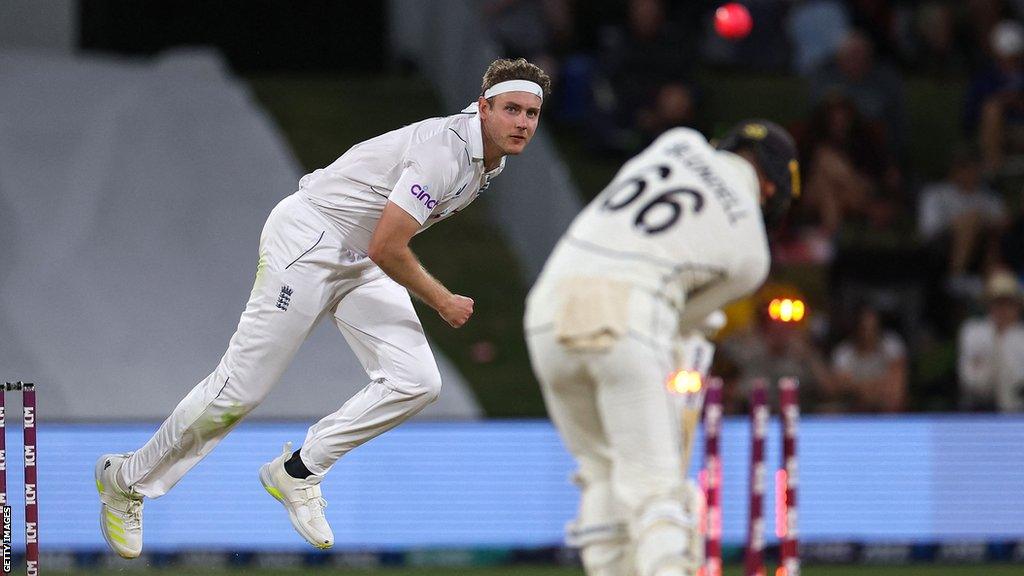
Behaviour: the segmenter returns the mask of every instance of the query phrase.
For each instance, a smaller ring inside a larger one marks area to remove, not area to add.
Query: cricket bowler
[[[100,524],[108,546],[125,559],[139,556],[142,549],[143,499],[161,497],[212,450],[271,390],[320,319],[331,318],[370,377],[366,386],[337,410],[310,427],[301,449],[293,452],[287,443],[282,454],[259,468],[258,478],[268,493],[283,504],[295,529],[309,544],[322,549],[333,546],[334,536],[325,516],[321,481],[339,459],[353,449],[407,420],[437,398],[441,385],[439,372],[410,298],[410,292],[427,304],[455,329],[465,324],[473,313],[473,299],[450,291],[424,269],[408,245],[414,235],[468,207],[504,169],[506,156],[521,154],[535,133],[550,79],[541,69],[523,59],[493,61],[484,74],[480,98],[457,115],[423,120],[353,146],[332,164],[302,177],[298,191],[281,201],[270,214],[261,235],[255,285],[228,348],[216,369],[184,398],[149,441],[132,453],[102,455],[94,469],[101,503]]]

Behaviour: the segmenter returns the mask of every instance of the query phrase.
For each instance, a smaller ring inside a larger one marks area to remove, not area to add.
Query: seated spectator
[[[832,62],[828,63],[810,77],[810,92],[812,105],[818,105],[837,92],[847,97],[864,117],[885,132],[884,136],[888,149],[896,156],[902,155],[907,126],[902,81],[898,73],[889,66],[876,62],[872,41],[863,32],[851,31],[842,41]]]
[[[1018,279],[1007,271],[997,271],[990,276],[986,284],[985,295],[988,311],[986,317],[967,320],[962,326],[958,339],[958,355],[957,364],[961,396],[961,407],[970,410],[997,410],[1001,412],[1024,412],[1024,325],[1021,321],[1022,291]]]
[[[482,10],[492,38],[498,45],[501,56],[505,58],[525,58],[540,65],[554,80],[559,76],[560,58],[566,55],[564,51],[571,49],[575,34],[571,0],[482,0]]]
[[[795,376],[801,384],[801,397],[813,399],[830,376],[829,368],[810,334],[808,316],[796,321],[781,321],[770,317],[768,313],[770,300],[775,297],[802,298],[796,290],[769,283],[752,299],[755,303],[754,317],[749,325],[729,333],[719,347],[714,372],[727,378],[727,385],[723,392],[725,409],[731,413],[745,412],[753,378],[766,378],[770,391],[773,395],[778,378]]]
[[[997,94],[1016,91],[1024,78],[1024,31],[1018,23],[1011,21],[1004,21],[995,26],[987,35],[987,57],[981,70],[972,77],[965,100],[964,125],[966,132],[973,137],[978,131],[984,102]]]
[[[967,41],[967,54],[970,60],[971,69],[977,71],[985,67],[991,59],[991,35],[996,26],[1002,21],[1013,17],[1013,12],[1008,5],[1006,0],[972,0],[965,3],[953,3],[966,5],[961,7],[960,14],[963,18],[964,31]]]
[[[850,26],[848,14],[843,2],[839,0],[809,0],[797,4],[792,7],[786,27],[789,39],[793,45],[793,67],[799,75],[809,75],[833,57],[843,38],[847,35]]]
[[[485,23],[492,39],[498,46],[502,58],[525,58],[535,63],[548,73],[552,81],[552,92],[545,100],[545,117],[563,122],[573,123],[591,115],[590,89],[593,64],[587,56],[578,54],[578,36],[573,0],[480,0]]]
[[[974,86],[968,100],[973,103],[981,102],[978,114],[978,135],[984,156],[986,171],[995,176],[1018,176],[1024,174],[1024,27],[1015,22],[1001,22],[992,32],[993,52],[996,56],[997,68],[988,79],[988,83]]]
[[[533,61],[545,55],[548,47],[549,36],[544,3],[539,0],[484,0],[482,9],[493,40],[498,43],[501,55],[506,58],[526,57]]]
[[[913,67],[915,71],[935,77],[955,79],[966,70],[968,63],[965,49],[958,34],[955,5],[937,0],[932,0],[922,5],[918,12],[914,27],[915,45]]]
[[[841,412],[897,412],[905,410],[908,390],[907,359],[904,342],[897,334],[883,330],[879,311],[870,305],[860,306],[856,316],[854,334],[839,343],[832,354],[832,376],[827,382],[829,386],[823,408]]]
[[[597,89],[596,101],[606,116],[605,120],[596,122],[593,126],[603,147],[612,152],[631,153],[648,143],[667,128],[692,124],[695,117],[696,101],[690,69],[695,56],[686,36],[679,33],[666,17],[665,6],[663,0],[630,0],[628,7],[628,27],[624,30],[614,26],[605,31],[600,57],[601,74],[605,80],[604,87]]]
[[[941,267],[945,268],[948,287],[954,293],[970,290],[968,274],[977,274],[991,266],[998,252],[997,239],[1007,223],[1007,210],[1001,197],[985,186],[981,178],[980,156],[970,146],[961,146],[954,151],[946,181],[930,184],[922,190],[918,210],[918,224],[919,234]]]
[[[818,225],[825,236],[832,237],[851,219],[864,221],[875,227],[886,227],[893,219],[898,211],[899,175],[893,161],[885,156],[882,136],[869,125],[850,100],[839,94],[833,94],[822,102],[815,111],[806,129],[799,131],[805,172],[805,191],[800,210],[803,216]]]
[[[862,31],[870,40],[879,56],[888,61],[896,63],[902,62],[900,30],[900,24],[897,14],[897,9],[891,0],[847,0],[851,13],[853,27]]]

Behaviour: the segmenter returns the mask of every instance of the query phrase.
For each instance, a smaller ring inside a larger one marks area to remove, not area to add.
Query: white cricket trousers
[[[254,287],[229,346],[215,370],[183,399],[150,440],[124,462],[118,481],[147,497],[161,497],[218,444],[273,388],[319,320],[329,313],[370,378],[370,383],[337,410],[310,427],[300,452],[303,461],[312,473],[322,477],[344,454],[410,418],[438,397],[441,385],[439,372],[407,291],[367,258],[351,250],[338,230],[298,192],[282,200],[270,214],[261,235],[258,268]]]
[[[629,300],[630,331],[603,351],[570,350],[558,340],[553,322],[559,303],[553,292],[535,287],[527,304],[527,341],[532,365],[539,380],[550,417],[578,465],[576,481],[582,491],[578,517],[568,528],[568,544],[580,548],[584,567],[589,576],[611,576],[635,573],[644,576],[681,573],[687,546],[696,529],[696,519],[685,503],[687,496],[681,453],[681,433],[678,408],[665,385],[675,366],[672,346],[678,313],[665,302],[634,289]]]

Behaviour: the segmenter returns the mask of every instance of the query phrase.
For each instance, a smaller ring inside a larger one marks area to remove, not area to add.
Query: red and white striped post
[[[745,568],[744,572],[745,576],[765,576],[763,553],[765,541],[763,511],[763,501],[765,481],[765,465],[764,461],[766,430],[768,421],[769,410],[767,405],[766,382],[763,378],[754,379],[751,394],[751,457],[750,461],[748,527],[744,564]]]
[[[797,455],[797,445],[798,427],[800,414],[798,392],[799,382],[794,378],[783,378],[779,380],[782,439],[782,467],[777,475],[777,532],[780,539],[780,566],[775,576],[800,576],[800,566],[798,546],[797,513],[797,490],[799,477]]]
[[[11,511],[8,503],[7,484],[7,462],[5,416],[5,391],[11,387],[12,383],[5,383],[4,388],[0,390],[0,519],[2,519],[2,539],[0,539],[0,572],[7,574],[11,573],[12,561],[12,526]]]
[[[705,549],[705,563],[702,576],[722,576],[722,529],[721,484],[722,479],[720,449],[720,439],[722,415],[722,395],[723,381],[716,377],[709,379],[704,406],[704,468],[703,475],[706,505],[706,514],[704,527],[706,540]]]
[[[24,474],[25,502],[26,558],[27,576],[38,576],[39,566],[38,521],[37,476],[36,392],[34,384],[30,382],[19,383],[22,392],[24,423],[23,427],[24,445]]]

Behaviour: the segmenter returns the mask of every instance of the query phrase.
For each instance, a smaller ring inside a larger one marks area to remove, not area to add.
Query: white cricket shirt
[[[733,153],[715,150],[699,132],[678,127],[665,133],[643,152],[626,163],[603,192],[576,217],[547,261],[530,298],[538,303],[555,299],[560,279],[573,276],[600,277],[622,280],[665,299],[680,312],[680,328],[695,328],[714,310],[757,289],[766,278],[771,260],[759,200],[759,185],[753,165]],[[545,306],[538,305],[534,319],[529,311],[526,320],[528,329],[547,322]]]
[[[1018,323],[1001,333],[997,332],[994,323],[988,318],[974,318],[964,322],[960,329],[958,337],[958,372],[961,386],[967,391],[978,395],[992,397],[998,410],[1004,412],[1024,412],[1024,325]]]
[[[300,193],[337,225],[350,249],[365,255],[374,230],[389,199],[415,218],[421,225],[420,231],[464,208],[474,200],[504,168],[504,156],[497,168],[489,172],[484,170],[483,145],[480,119],[473,106],[453,116],[426,119],[357,144],[330,165],[306,175],[300,181]]]

